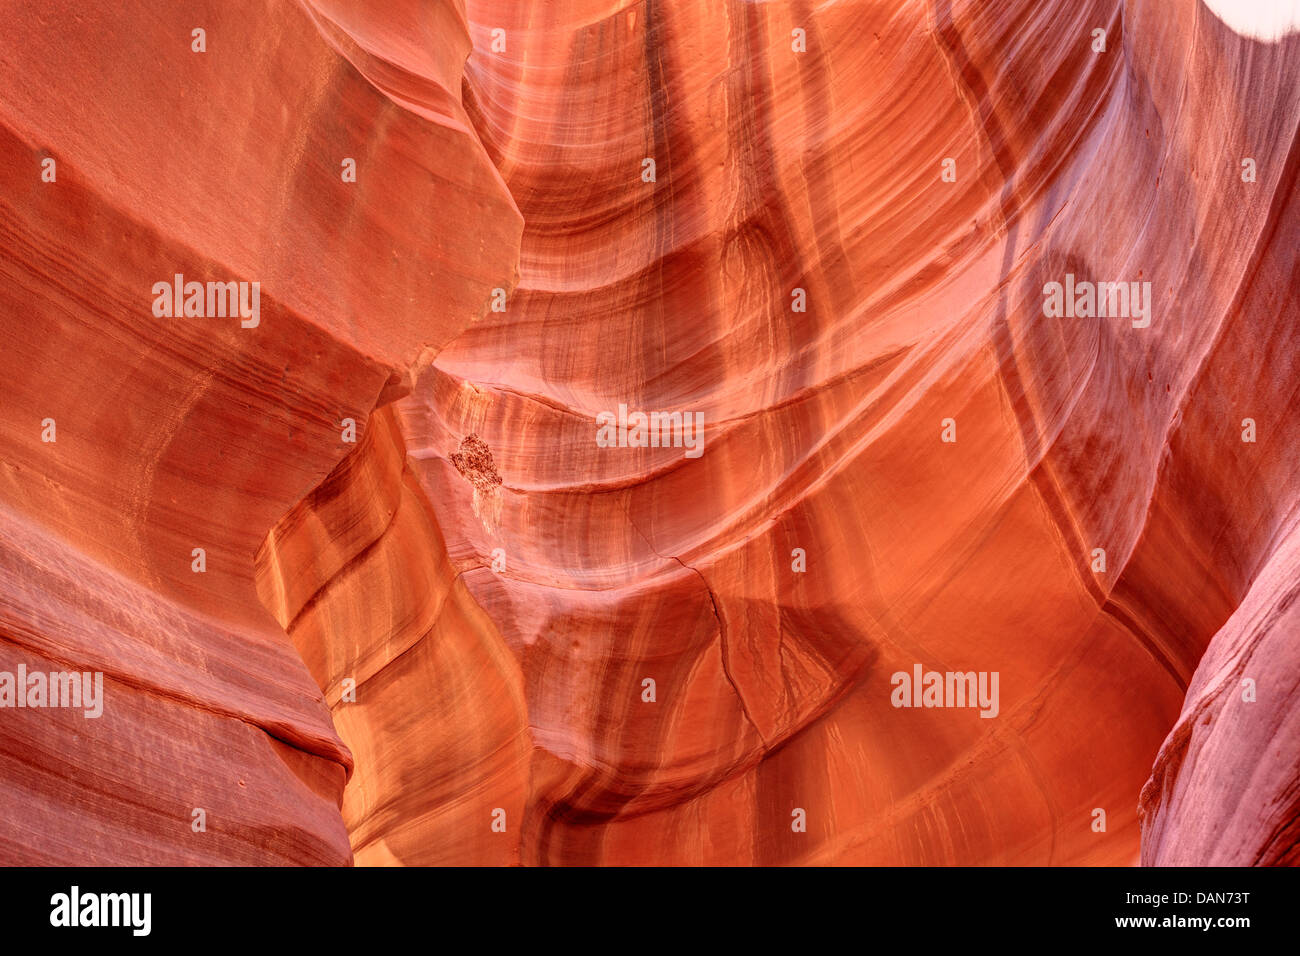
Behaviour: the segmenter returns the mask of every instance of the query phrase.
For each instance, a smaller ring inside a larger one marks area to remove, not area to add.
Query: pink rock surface
[[[253,557],[273,526],[353,449],[340,440],[342,419],[364,424],[373,407],[400,393],[419,367],[481,309],[491,286],[509,282],[515,269],[519,214],[460,113],[458,77],[444,90],[432,75],[400,102],[353,67],[318,11],[276,2],[157,7],[129,1],[101,11],[70,3],[1,8],[0,69],[6,90],[0,115],[0,356],[4,395],[0,405],[0,625],[5,663],[105,672],[105,712],[96,722],[55,710],[0,710],[0,860],[11,863],[348,863],[353,855],[338,809],[353,759],[336,733],[319,687],[256,594]],[[227,318],[160,319],[153,314],[152,285],[179,273],[190,279],[259,281],[260,321],[254,329]],[[354,185],[341,181],[341,163],[351,156],[363,171]],[[42,158],[56,159],[57,181],[42,182]],[[206,53],[191,51],[194,27],[206,29]],[[192,830],[194,809],[206,810],[206,833]],[[56,442],[42,442],[44,419],[56,421]],[[205,549],[205,573],[192,570],[194,548]]]
[[[207,2],[172,11],[129,0],[110,13],[48,3],[38,15],[1,6],[0,77],[0,180],[0,665],[104,671],[106,712],[0,711],[0,861],[477,864],[1265,864],[1295,863],[1297,753],[1296,559],[1300,37],[1246,37],[1195,0],[800,2]],[[261,320],[154,317],[149,289],[173,276],[261,282]],[[892,677],[923,670],[999,674],[998,712],[895,706]],[[1151,319],[1047,315],[1046,284],[1149,281]],[[619,410],[702,415],[701,447],[601,447],[597,423]],[[58,160],[58,182],[41,182],[43,158]]]

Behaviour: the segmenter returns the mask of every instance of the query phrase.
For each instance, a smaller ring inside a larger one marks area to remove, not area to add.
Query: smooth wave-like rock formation
[[[203,3],[175,12],[128,0],[109,15],[60,2],[13,14],[0,42],[0,126],[0,669],[103,671],[104,713],[0,708],[0,857],[4,862],[478,864],[1265,864],[1296,863],[1300,656],[1295,649],[1297,457],[1300,36],[1247,30],[1195,0],[742,2],[399,0]],[[261,317],[158,317],[149,289],[173,278],[261,283]],[[918,668],[999,677],[990,706],[900,707],[893,677]],[[1074,282],[1150,284],[1149,307],[1100,317],[1046,308],[1045,289]],[[667,447],[611,447],[597,428],[621,413],[680,413],[688,429]]]
[[[485,308],[490,289],[513,280],[520,224],[516,208],[459,108],[459,64],[470,44],[439,28],[425,43],[453,67],[441,87],[431,66],[400,96],[363,73],[366,36],[343,39],[329,4],[211,3],[182,6],[128,2],[99,10],[72,3],[5,6],[0,65],[6,80],[0,124],[0,313],[3,317],[0,476],[1,669],[72,669],[105,673],[104,715],[94,720],[64,710],[0,709],[0,858],[10,863],[347,863],[353,855],[338,808],[353,760],[333,726],[322,692],[256,593],[253,559],[272,527],[353,449],[342,440],[344,418],[363,428],[371,411],[407,389],[417,369]],[[158,318],[151,288],[178,273],[193,281],[259,281],[259,324],[246,329],[239,318]],[[342,181],[342,162],[357,160],[357,183]],[[195,28],[205,29],[206,53],[193,52]]]

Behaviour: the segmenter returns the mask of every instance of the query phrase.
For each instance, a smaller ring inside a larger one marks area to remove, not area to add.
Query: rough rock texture
[[[1300,768],[1296,391],[1300,388],[1300,36],[1246,37],[1197,0],[846,0],[842,2],[401,0],[197,3],[177,12],[130,0],[103,14],[60,2],[4,5],[0,143],[0,665],[105,671],[105,713],[0,709],[0,861],[13,862],[1118,864],[1296,862]],[[154,317],[150,287],[172,277],[261,281],[262,320]],[[916,666],[1000,674],[999,710],[894,707],[891,676]],[[1064,278],[1152,283],[1151,319],[1045,316],[1044,285]],[[703,415],[703,450],[599,446],[597,418],[618,408]]]

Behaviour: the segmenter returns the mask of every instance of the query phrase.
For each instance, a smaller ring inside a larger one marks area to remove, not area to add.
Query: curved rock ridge
[[[355,453],[280,522],[257,559],[263,599],[290,635],[334,712],[335,725],[357,758],[359,770],[341,808],[358,864],[420,863],[446,865],[518,863],[518,845],[477,824],[502,810],[507,823],[519,819],[525,801],[531,745],[519,667],[495,628],[451,566],[434,514],[405,462],[405,446],[390,407],[377,411]]]
[[[1269,561],[1296,489],[1286,405],[1294,389],[1295,227],[1296,40],[1266,46],[1234,34],[1198,4],[704,4],[549,5],[543,10],[472,2],[466,105],[525,218],[520,283],[503,314],[490,314],[443,350],[399,408],[412,460],[465,582],[520,658],[536,750],[520,853],[533,863],[1130,863],[1138,857],[1138,795],[1201,657]],[[1000,672],[1001,713],[893,707],[891,676],[919,664],[936,671]],[[1044,286],[1066,278],[1152,283],[1152,321],[1045,316]],[[706,451],[598,447],[595,421],[618,409],[702,412]],[[491,522],[452,460],[468,434],[485,444],[501,478]],[[1289,739],[1280,732],[1237,745],[1261,758]],[[1239,441],[1245,417],[1261,424],[1256,443]],[[503,572],[481,571],[497,548],[507,557]],[[791,49],[794,29],[805,30],[807,54]],[[656,680],[656,702],[642,701],[643,679]],[[792,311],[794,288],[805,290],[807,312]],[[505,29],[506,49],[492,51],[492,29]]]
[[[0,37],[0,76],[20,78],[0,100],[0,673],[24,669],[103,672],[105,711],[0,708],[0,861],[431,865],[1032,864],[1267,865],[1297,863],[1296,441],[1300,35],[1221,18],[1199,0],[718,2],[714,0],[313,0],[198,4],[161,12],[129,0],[111,15],[58,2]],[[185,280],[260,282],[259,318],[159,315],[154,283]]]
[[[1300,734],[1300,711],[1293,696],[1300,672],[1294,638],[1297,623],[1297,562],[1300,558],[1300,538],[1293,520],[1274,557],[1258,576],[1249,594],[1215,637],[1198,666],[1180,718],[1158,754],[1152,776],[1142,792],[1143,839],[1142,862],[1146,865],[1300,865],[1300,802],[1295,787],[1300,761],[1294,742]]]
[[[493,287],[513,285],[521,224],[517,209],[462,114],[457,48],[440,46],[437,60],[413,62],[360,28],[362,8],[345,25],[358,31],[350,48],[327,21],[335,5],[249,2],[156,6],[130,0],[109,10],[56,1],[34,11],[6,3],[0,62],[6,92],[0,102],[0,410],[0,671],[103,672],[102,715],[64,708],[0,708],[0,861],[11,863],[144,864],[346,864],[353,856],[339,808],[354,759],[337,734],[319,686],[257,595],[254,558],[273,525],[346,457],[348,422],[364,433],[371,410],[408,390],[420,366],[486,308]],[[239,314],[198,297],[199,316],[159,307],[156,285],[243,282],[246,305],[257,282],[257,309]],[[383,61],[424,75],[398,98],[378,66]],[[464,13],[446,3],[449,24]]]

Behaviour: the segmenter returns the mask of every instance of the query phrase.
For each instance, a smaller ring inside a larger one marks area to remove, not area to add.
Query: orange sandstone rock
[[[1,36],[0,145],[0,669],[103,671],[104,717],[63,709],[0,710],[0,852],[4,862],[180,862],[420,864],[1270,864],[1295,862],[1297,702],[1294,642],[1297,326],[1300,38],[1245,36],[1196,0],[789,2],[252,1],[161,11],[131,0],[110,16],[57,3]],[[260,319],[153,314],[150,288],[179,274],[194,282],[260,282]],[[1071,307],[1046,305],[1055,282]]]

